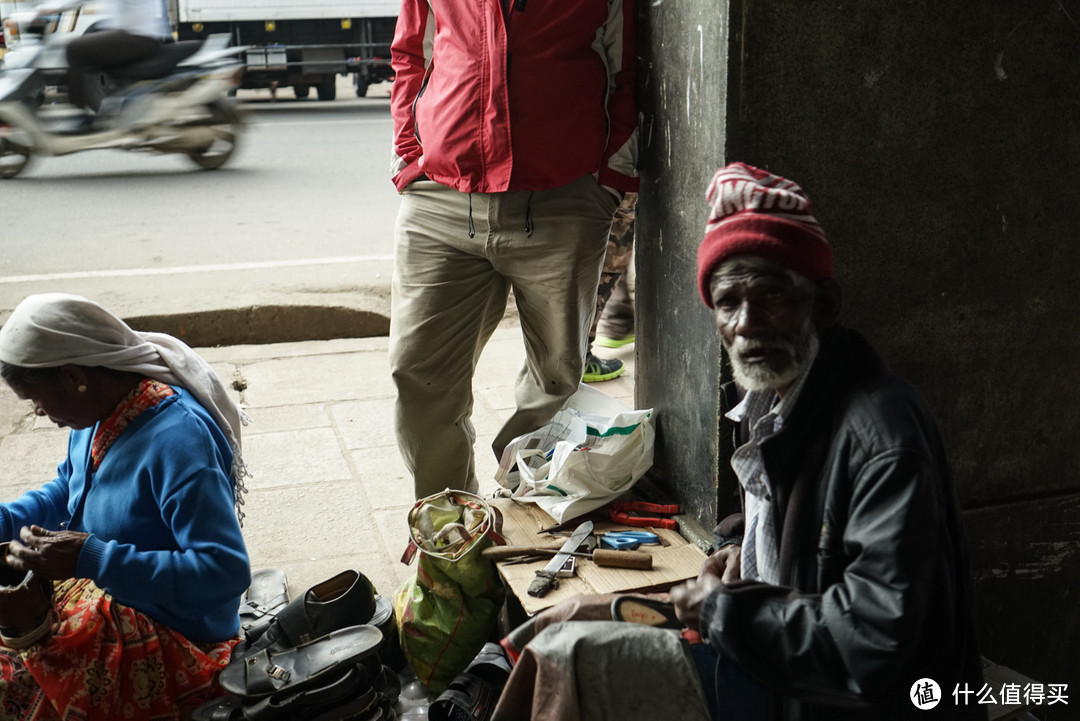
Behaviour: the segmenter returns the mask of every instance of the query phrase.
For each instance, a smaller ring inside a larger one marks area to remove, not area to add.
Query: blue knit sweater
[[[176,394],[133,419],[108,450],[96,473],[90,474],[90,448],[96,427],[70,432],[67,458],[58,468],[58,478],[10,503],[0,504],[0,540],[16,538],[22,525],[36,524],[55,531],[63,526],[90,534],[77,561],[76,576],[88,578],[119,601],[176,630],[195,643],[227,640],[239,631],[239,600],[250,582],[250,564],[235,512],[230,474],[233,454],[226,438],[212,418],[190,394],[176,387]]]

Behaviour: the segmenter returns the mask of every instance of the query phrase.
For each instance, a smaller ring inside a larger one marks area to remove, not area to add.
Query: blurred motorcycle
[[[66,45],[74,36],[72,32],[82,5],[76,5],[34,24],[29,34],[24,33],[17,47],[10,49],[0,62],[0,178],[13,178],[25,168],[32,155],[57,156],[88,150],[111,148],[187,155],[199,168],[210,170],[223,166],[233,154],[244,124],[232,97],[244,67],[237,57],[245,48],[229,46],[229,34],[211,35],[204,41],[165,42],[151,57],[130,65],[110,67],[102,76],[106,96],[91,127],[73,127],[69,115],[43,105],[48,86],[59,82],[66,70]]]

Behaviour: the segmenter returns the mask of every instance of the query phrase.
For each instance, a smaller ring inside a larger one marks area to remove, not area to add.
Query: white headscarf
[[[25,368],[49,368],[70,364],[138,373],[171,385],[176,385],[191,393],[216,422],[227,438],[233,451],[232,477],[237,514],[242,521],[243,515],[240,509],[246,489],[243,479],[248,474],[241,456],[241,428],[248,420],[210,365],[181,340],[167,334],[136,332],[123,321],[95,302],[76,295],[49,293],[29,296],[20,303],[0,330],[0,362]]]

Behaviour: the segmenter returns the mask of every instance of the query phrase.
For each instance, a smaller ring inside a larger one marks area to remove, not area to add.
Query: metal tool
[[[600,534],[599,538],[601,547],[617,550],[633,550],[644,544],[659,544],[659,537],[656,533],[645,531],[610,531]]]
[[[651,569],[653,560],[651,555],[643,552],[598,549],[590,552],[576,551],[565,555],[572,557],[585,557],[593,561],[597,566],[613,568],[638,569],[645,570]],[[527,558],[534,559],[539,556],[549,555],[562,553],[561,549],[532,546],[492,546],[481,551],[481,557],[496,561],[509,561],[513,559]]]
[[[609,519],[618,524],[635,527],[651,527],[672,530],[678,530],[677,519],[668,517],[680,513],[680,507],[676,504],[660,504],[641,501],[615,501],[598,511],[594,511],[571,520],[540,529],[537,533],[555,533],[570,527],[575,523],[587,518],[596,520]]]
[[[593,521],[586,521],[577,527],[571,536],[562,546],[559,551],[544,568],[536,572],[536,577],[527,589],[529,595],[535,597],[542,597],[558,585],[557,574],[566,561],[593,532]]]
[[[678,525],[677,519],[666,517],[680,513],[680,507],[675,504],[659,504],[640,501],[617,501],[610,504],[610,516],[612,521],[630,526],[639,527],[647,526],[677,531]]]

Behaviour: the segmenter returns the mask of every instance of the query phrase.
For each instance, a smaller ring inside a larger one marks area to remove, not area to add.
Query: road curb
[[[280,305],[257,305],[245,307],[163,314],[153,314],[124,317],[125,322],[136,330],[167,333],[183,340],[190,346],[201,347],[279,343],[384,336],[389,335],[389,316],[372,311],[338,306]]]

